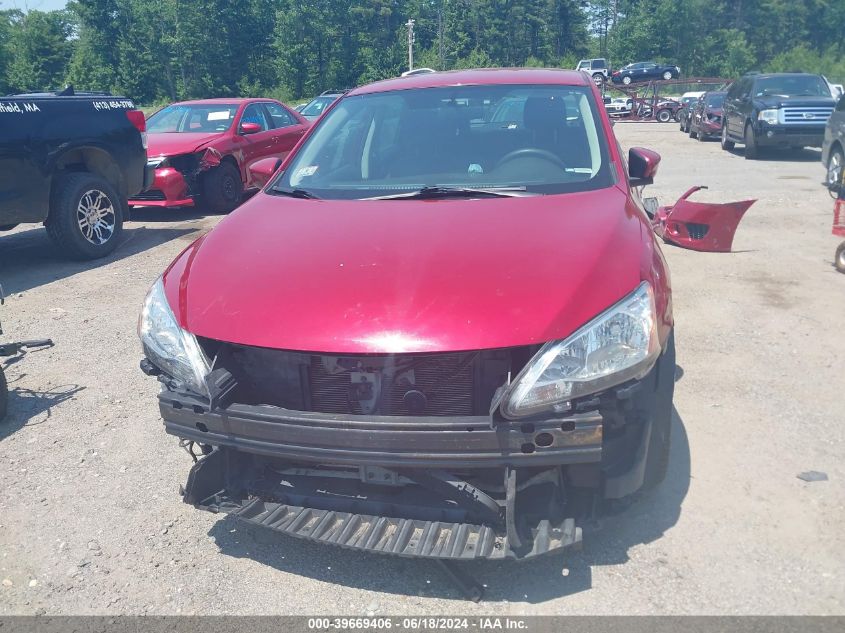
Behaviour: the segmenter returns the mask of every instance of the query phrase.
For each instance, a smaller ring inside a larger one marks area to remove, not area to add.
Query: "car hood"
[[[831,97],[816,96],[818,97],[797,96],[769,95],[771,96],[755,97],[755,101],[765,108],[794,107],[817,107],[828,106],[833,107],[836,101]]]
[[[220,133],[151,133],[147,135],[148,145],[147,154],[149,158],[161,156],[172,156],[191,153],[199,150],[222,135]]]
[[[647,220],[619,186],[600,191],[564,195],[498,199],[355,201],[300,200],[259,193],[182,253],[164,275],[166,295],[181,326],[195,335],[247,345],[292,350],[344,353],[388,353],[487,349],[541,343],[564,337],[635,289],[640,282],[645,241],[654,242]]]

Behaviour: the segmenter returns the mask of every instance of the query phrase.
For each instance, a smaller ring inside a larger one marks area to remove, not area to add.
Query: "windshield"
[[[519,187],[534,193],[558,193],[589,190],[609,186],[613,181],[604,134],[589,88],[573,86],[486,85],[403,90],[346,97],[326,116],[270,190],[304,190],[320,198],[365,198],[412,191],[426,187]]]
[[[754,92],[755,96],[821,96],[830,97],[830,92],[828,86],[821,76],[815,75],[788,75],[756,79]]]
[[[322,114],[325,109],[334,102],[338,98],[335,96],[328,96],[324,97],[318,97],[311,101],[301,112],[305,116],[309,116],[316,117]]]
[[[724,94],[720,94],[716,95],[708,95],[706,98],[706,106],[714,108],[718,108],[722,107],[724,102],[725,96]]]
[[[166,107],[152,115],[147,121],[147,132],[154,133],[204,133],[225,132],[231,125],[238,108],[237,104],[190,105],[178,104]]]

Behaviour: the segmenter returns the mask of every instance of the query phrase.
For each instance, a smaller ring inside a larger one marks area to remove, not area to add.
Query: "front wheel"
[[[744,143],[744,155],[747,160],[753,160],[758,158],[759,154],[759,150],[754,131],[751,124],[746,125]]]
[[[672,73],[669,71],[665,71],[662,76],[664,80],[668,80],[672,79]]]
[[[837,271],[845,274],[845,242],[842,242],[837,248],[835,254],[834,263]]]
[[[666,348],[658,361],[657,392],[655,396],[655,406],[653,410],[652,426],[648,444],[647,462],[645,468],[643,487],[651,490],[664,480],[668,471],[671,443],[671,433],[673,421],[673,399],[676,365],[676,359],[674,341],[674,332],[667,342]]]
[[[73,172],[56,176],[51,193],[49,215],[46,224],[49,238],[70,257],[82,260],[100,258],[112,252],[116,247],[122,232],[125,205],[109,182],[96,175],[82,172]]]
[[[202,185],[203,197],[206,205],[213,213],[227,213],[235,209],[240,203],[243,193],[243,185],[240,173],[236,166],[228,162],[223,162],[217,167],[205,174]]]
[[[671,110],[667,109],[662,109],[657,112],[657,118],[659,122],[666,123],[672,120],[672,116]]]
[[[632,81],[632,80],[630,76],[626,76],[622,78],[622,83],[625,85],[629,85]]]
[[[734,142],[728,139],[727,132],[727,122],[724,121],[721,134],[721,145],[722,149],[728,151],[733,150],[735,146]]]

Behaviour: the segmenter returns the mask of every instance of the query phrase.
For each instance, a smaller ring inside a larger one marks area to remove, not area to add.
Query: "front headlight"
[[[660,351],[656,323],[656,310],[653,292],[648,282],[643,282],[635,291],[564,340],[546,344],[519,374],[503,398],[502,411],[507,418],[519,418],[545,411],[568,411],[570,399],[598,392],[644,374],[651,368]]]
[[[163,372],[181,383],[192,391],[207,396],[208,392],[205,378],[210,371],[209,364],[194,335],[180,328],[166,298],[162,278],[159,278],[151,288],[144,302],[138,325],[138,332],[146,358]]]
[[[761,110],[758,115],[758,120],[762,121],[768,124],[772,124],[773,125],[778,123],[778,109],[767,109],[765,110]]]

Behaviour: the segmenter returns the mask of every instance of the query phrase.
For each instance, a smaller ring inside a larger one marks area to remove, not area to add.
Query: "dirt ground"
[[[722,151],[717,142],[698,143],[679,132],[676,124],[617,124],[621,145],[652,147],[664,156],[657,182],[645,191],[669,203],[692,184],[710,185],[698,198],[719,201],[759,198],[740,226],[732,254],[704,254],[664,247],[672,272],[679,371],[670,477],[656,492],[586,535],[583,552],[520,564],[479,562],[467,568],[487,585],[487,600],[480,605],[464,602],[433,563],[368,555],[283,538],[183,505],[177,492],[190,467],[190,459],[164,431],[156,408],[157,383],[141,374],[135,329],[138,309],[148,288],[174,255],[220,219],[188,211],[139,210],[125,230],[124,243],[112,257],[95,263],[68,263],[55,255],[42,228],[22,227],[0,237],[0,280],[9,296],[1,314],[7,339],[52,336],[57,346],[6,365],[11,391],[10,418],[0,426],[0,614],[438,614],[845,614],[845,431],[842,390],[845,385],[845,277],[831,268],[836,241],[830,234],[833,201],[819,184],[824,174],[817,151],[773,155],[756,163]],[[805,482],[796,476],[806,470],[827,473],[828,481]]]

